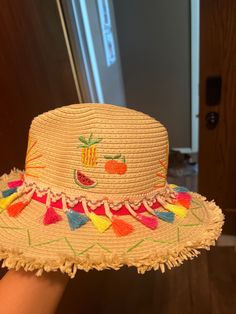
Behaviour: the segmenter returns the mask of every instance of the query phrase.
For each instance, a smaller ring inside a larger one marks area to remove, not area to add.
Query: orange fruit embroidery
[[[122,157],[120,153],[119,155],[111,156],[104,156],[105,159],[109,159],[105,164],[105,169],[107,173],[112,174],[117,174],[122,175],[126,173],[127,169],[127,165],[125,161],[125,157],[124,156]]]
[[[125,174],[127,170],[127,165],[126,164],[122,162],[123,163],[117,163],[116,172],[117,173],[121,175]]]
[[[117,161],[113,160],[110,160],[106,162],[105,167],[106,172],[110,174],[115,174],[116,172]]]

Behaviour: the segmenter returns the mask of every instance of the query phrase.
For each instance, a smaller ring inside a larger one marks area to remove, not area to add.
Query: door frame
[[[77,87],[77,91],[80,96],[80,102],[88,102],[103,103],[104,99],[97,63],[95,52],[91,35],[91,31],[88,19],[87,5],[85,0],[78,1],[74,0],[69,1],[65,0],[56,0],[58,9],[60,16],[69,56],[75,82]]]
[[[190,68],[191,74],[191,119],[191,147],[179,147],[173,149],[177,150],[183,153],[199,153],[199,87],[200,57],[200,0],[190,0],[190,38],[191,64]]]
[[[200,0],[191,0],[191,6],[190,4],[191,12],[191,112],[192,134],[191,149],[194,153],[199,151],[199,83],[200,61]]]

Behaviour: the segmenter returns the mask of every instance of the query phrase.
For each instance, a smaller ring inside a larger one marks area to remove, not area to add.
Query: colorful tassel
[[[29,203],[30,202],[33,195],[35,191],[35,187],[33,187],[31,191],[27,194],[24,194],[20,201],[19,201],[16,203],[14,203],[7,207],[7,211],[9,216],[12,217],[17,217]]]
[[[14,193],[9,196],[5,198],[0,199],[0,208],[4,210],[5,209],[16,199],[19,197],[18,193],[16,192]]]
[[[27,199],[26,201],[22,201],[15,203],[11,205],[7,208],[8,215],[11,217],[15,217],[19,215],[22,211],[29,203],[29,202]]]
[[[138,220],[147,227],[153,230],[157,228],[158,224],[158,222],[156,218],[154,217],[149,217],[142,214],[137,214],[136,216],[137,220]]]
[[[156,210],[154,210],[155,215],[160,219],[167,222],[172,223],[174,221],[175,215],[173,212],[163,212]]]
[[[128,210],[133,217],[135,218],[147,227],[153,230],[157,228],[158,224],[158,221],[156,217],[149,217],[142,214],[138,214],[133,210],[128,202],[125,202],[125,205]]]
[[[53,207],[49,206],[47,209],[45,214],[43,220],[44,225],[48,225],[51,224],[56,223],[62,220],[62,217],[57,213]]]
[[[187,209],[185,207],[178,205],[170,204],[166,204],[165,203],[164,208],[174,213],[178,216],[182,218],[185,218],[187,214]]]
[[[113,216],[112,223],[112,227],[114,231],[114,232],[118,237],[125,236],[133,232],[134,229],[132,225],[121,219],[117,218]]]
[[[8,187],[11,188],[16,188],[23,185],[23,180],[21,179],[22,180],[17,180],[9,182],[8,183]]]
[[[178,203],[186,208],[189,208],[191,204],[192,197],[189,193],[183,192],[179,192],[177,196],[177,203]]]
[[[118,237],[125,236],[129,234],[133,231],[133,226],[125,221],[119,218],[118,218],[111,213],[110,207],[107,201],[104,201],[103,203],[104,205],[105,213],[110,220],[111,220],[112,226],[114,232]]]
[[[148,212],[165,221],[168,222],[172,223],[173,222],[175,217],[174,213],[170,212],[162,212],[157,210],[150,207],[146,201],[143,201],[143,203]],[[164,207],[165,202],[164,202],[160,199],[157,201]]]
[[[46,202],[46,209],[47,209],[45,214],[43,220],[44,225],[47,225],[56,223],[62,220],[62,218],[55,210],[51,205],[51,195],[50,190],[48,190]]]
[[[146,202],[144,199],[143,204],[148,212],[153,215],[154,215],[158,218],[166,222],[172,223],[174,221],[174,217],[175,217],[174,213],[170,212],[162,212],[152,208],[148,205],[147,200]],[[164,204],[164,203],[161,199],[159,204]]]
[[[85,224],[89,221],[88,217],[70,209],[71,210],[66,211],[66,214],[70,228],[72,231],[79,228]]]
[[[95,213],[91,212],[88,217],[89,217],[93,224],[99,232],[103,233],[105,231],[111,226],[111,221],[107,219],[97,215]]]
[[[179,186],[176,185],[171,183],[170,185],[169,183],[169,187],[173,189],[174,189]]]
[[[3,198],[5,198],[11,195],[16,192],[17,192],[17,188],[11,188],[6,190],[5,190],[1,192]]]
[[[82,201],[82,205],[85,213],[87,217],[91,220],[93,224],[99,232],[103,233],[105,231],[111,226],[111,221],[107,219],[97,215],[95,213],[91,212],[89,212],[86,201],[84,198]]]
[[[176,186],[172,188],[175,190],[173,191],[180,192],[189,192],[189,191],[186,187]]]

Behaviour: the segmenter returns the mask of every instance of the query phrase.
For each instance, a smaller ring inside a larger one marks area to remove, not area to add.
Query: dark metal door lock
[[[219,121],[219,114],[216,112],[210,112],[206,114],[206,119],[205,117],[206,123],[206,127],[209,129],[214,129],[217,125]]]
[[[221,93],[222,81],[221,76],[211,76],[206,78],[206,105],[209,106],[213,106],[220,105],[221,99]]]

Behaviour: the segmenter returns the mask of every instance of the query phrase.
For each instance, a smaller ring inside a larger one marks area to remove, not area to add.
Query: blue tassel
[[[5,198],[11,195],[17,191],[17,188],[12,188],[2,191],[2,197]]]
[[[175,215],[173,212],[163,212],[155,210],[154,211],[155,215],[160,219],[164,220],[164,221],[172,223],[174,221]]]
[[[66,213],[70,228],[72,231],[79,228],[83,225],[87,223],[89,220],[89,218],[88,217],[70,209]]]
[[[179,186],[177,186],[173,188],[176,192],[188,192],[189,190],[185,187]]]

